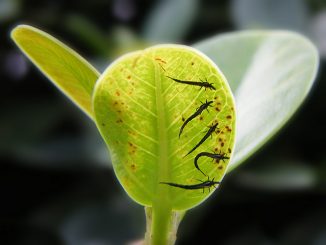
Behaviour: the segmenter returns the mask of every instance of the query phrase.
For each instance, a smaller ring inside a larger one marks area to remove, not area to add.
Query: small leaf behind
[[[31,61],[69,98],[81,108],[88,116],[92,118],[91,95],[96,81],[99,76],[98,71],[79,55],[71,49],[50,35],[40,30],[30,26],[24,25],[18,25],[11,33],[12,38],[18,46]]]

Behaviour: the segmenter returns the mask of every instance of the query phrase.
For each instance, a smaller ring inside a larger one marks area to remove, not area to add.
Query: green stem
[[[145,239],[145,245],[173,245],[176,240],[176,236],[178,227],[185,213],[184,211],[176,211],[169,209],[163,209],[161,205],[158,209],[147,207],[145,208],[146,216],[147,229]]]

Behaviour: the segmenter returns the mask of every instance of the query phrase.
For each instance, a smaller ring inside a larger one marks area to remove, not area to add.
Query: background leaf
[[[279,0],[231,0],[231,12],[233,19],[234,23],[239,29],[256,28],[266,28],[273,29],[283,27],[284,29],[300,31],[307,31],[307,25],[309,22],[309,9],[307,5],[305,0],[289,0],[285,1]]]
[[[200,190],[186,190],[159,184],[163,181],[188,185],[200,183],[197,179],[208,180],[193,165],[195,155],[202,151],[226,153],[230,157],[234,143],[235,115],[233,97],[224,77],[214,63],[198,52],[185,46],[173,45],[162,45],[129,54],[122,57],[111,65],[98,80],[94,94],[94,110],[97,125],[109,148],[113,165],[118,178],[127,192],[134,200],[143,205],[152,206],[154,202],[158,202],[163,206],[169,206],[174,209],[180,210],[189,209],[204,200],[210,193],[204,193]],[[213,164],[210,158],[203,158],[199,160],[201,169],[216,181],[220,181],[225,173],[228,160]],[[213,107],[208,108],[209,113],[205,111],[186,126],[179,140],[179,131],[184,119],[192,115],[201,104],[207,100],[213,102]],[[217,90],[203,89],[199,90],[198,86],[188,85],[177,83],[166,76],[191,81],[198,81],[206,79],[214,85]],[[190,155],[185,156],[203,137],[208,127],[218,122],[218,130]]]
[[[246,159],[259,148],[279,130],[289,119],[294,113],[307,95],[314,81],[319,63],[318,54],[314,46],[305,38],[299,34],[283,31],[248,31],[244,32],[227,34],[215,37],[195,45],[194,46],[209,56],[219,66],[226,76],[229,82],[236,99],[237,105],[237,134],[235,152],[229,170],[232,170]]]
[[[157,2],[158,3],[150,14],[147,18],[143,30],[143,37],[147,40],[151,42],[177,42],[181,40],[186,34],[192,23],[195,19],[199,4],[197,0],[165,0]]]
[[[70,99],[80,107],[86,114],[92,118],[91,97],[94,85],[99,75],[96,69],[94,68],[78,54],[62,43],[48,34],[40,30],[30,26],[24,25],[19,25],[11,33],[13,39],[18,46],[33,63]]]

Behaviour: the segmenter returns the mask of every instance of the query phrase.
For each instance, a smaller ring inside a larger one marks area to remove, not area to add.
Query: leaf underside
[[[225,153],[229,158],[233,151],[235,132],[235,110],[233,98],[225,78],[215,65],[206,57],[197,51],[188,47],[179,45],[160,45],[123,56],[107,68],[98,81],[95,88],[93,99],[93,103],[96,123],[108,146],[116,175],[127,193],[137,202],[150,207],[157,198],[171,204],[172,209],[181,210],[188,209],[200,203],[212,193],[207,190],[203,193],[202,189],[196,190],[187,190],[161,184],[158,182],[170,182],[187,185],[197,184],[208,179],[194,167],[194,158],[200,151]],[[213,162],[210,158],[199,158],[200,167],[213,181],[220,181],[224,176],[229,160],[225,160],[218,163]],[[212,107],[187,124],[180,138],[179,131],[184,120],[194,113],[199,106],[206,101],[213,101]],[[197,86],[177,83],[167,76],[181,80],[196,81],[209,81],[217,90],[204,89]],[[202,139],[209,128],[218,121],[218,130],[193,152],[185,157],[188,152]]]

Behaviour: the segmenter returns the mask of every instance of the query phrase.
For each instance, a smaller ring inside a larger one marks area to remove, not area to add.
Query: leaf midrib
[[[158,183],[165,180],[170,179],[170,168],[167,155],[169,151],[168,146],[167,121],[166,113],[165,108],[165,98],[163,94],[162,81],[161,71],[159,66],[153,62],[154,70],[155,88],[156,86],[155,95],[156,100],[157,122],[157,129],[158,143],[159,141],[157,152],[158,159],[157,162],[157,177],[155,185],[156,185],[156,201],[160,202],[161,197],[168,197],[168,188],[164,188],[164,186]]]

